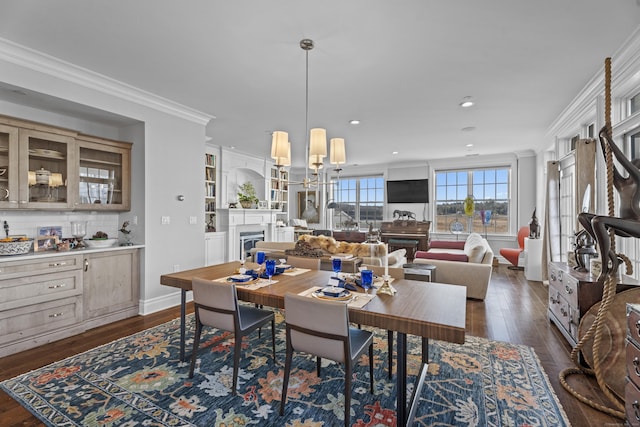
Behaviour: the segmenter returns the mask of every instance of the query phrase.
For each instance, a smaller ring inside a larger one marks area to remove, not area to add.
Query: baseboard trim
[[[181,290],[173,293],[147,300],[140,300],[139,305],[139,315],[147,315],[169,308],[181,305]],[[187,302],[191,301],[193,298],[192,292],[187,292]]]

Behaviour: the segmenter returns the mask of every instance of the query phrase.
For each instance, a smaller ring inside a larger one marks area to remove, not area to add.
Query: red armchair
[[[519,258],[520,254],[524,251],[524,243],[525,237],[529,237],[529,231],[530,231],[528,226],[522,226],[518,232],[517,239],[519,247],[517,248],[501,248],[499,252],[501,256],[508,260],[514,266],[509,266],[510,269],[521,269],[523,268],[518,266]]]

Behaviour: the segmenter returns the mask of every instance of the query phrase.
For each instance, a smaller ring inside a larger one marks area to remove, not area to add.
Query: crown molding
[[[604,65],[591,79],[569,104],[557,117],[548,128],[546,134],[552,137],[566,137],[578,127],[595,117],[595,121],[598,122],[597,111],[598,97],[604,96]],[[632,91],[637,89],[640,82],[638,76],[638,70],[640,70],[640,25],[611,57],[611,72],[612,100],[623,98]]]
[[[202,125],[209,123],[215,116],[210,115],[124,83],[41,52],[26,47],[0,37],[0,59],[68,82],[131,102]]]

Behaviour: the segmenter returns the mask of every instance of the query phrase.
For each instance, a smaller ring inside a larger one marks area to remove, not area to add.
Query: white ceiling
[[[601,73],[605,57],[612,56],[640,24],[640,7],[636,0],[273,0],[55,0],[0,0],[0,37],[53,56],[215,116],[206,131],[216,145],[231,146],[266,157],[270,150],[270,131],[289,131],[295,165],[303,165],[305,129],[305,53],[299,46],[300,39],[312,38],[317,46],[309,54],[309,127],[327,127],[328,137],[345,137],[349,164],[375,164],[545,149],[553,143],[545,130],[593,76]],[[471,96],[477,105],[467,110],[458,106],[464,96]],[[347,124],[350,119],[362,120],[357,128]]]

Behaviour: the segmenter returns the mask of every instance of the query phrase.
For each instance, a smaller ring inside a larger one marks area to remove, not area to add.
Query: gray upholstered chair
[[[394,333],[391,329],[387,331],[388,347],[388,376],[389,380],[392,376],[393,364],[393,347]],[[391,267],[387,269],[389,276],[395,279],[404,279],[405,275],[404,269],[400,267],[391,268]],[[384,275],[385,269],[384,267],[376,266],[364,266],[373,271],[375,275],[380,277]]]
[[[293,267],[310,269],[313,270],[320,270],[321,259],[319,258],[311,257],[291,256],[287,256],[287,263]]]
[[[194,306],[196,321],[196,327],[189,375],[189,379],[193,377],[201,333],[203,326],[209,326],[234,333],[235,338],[232,394],[236,396],[238,369],[241,353],[242,338],[270,321],[272,332],[272,344],[273,358],[275,363],[275,317],[273,311],[238,304],[235,284],[220,283],[195,277],[192,282]]]
[[[280,415],[284,415],[289,377],[291,368],[293,352],[297,351],[307,353],[316,356],[317,373],[320,377],[321,358],[326,358],[343,364],[345,371],[345,426],[350,426],[350,408],[352,371],[356,361],[368,348],[369,352],[369,368],[371,393],[373,394],[373,336],[371,332],[349,327],[348,309],[346,303],[320,300],[314,298],[287,293],[285,297],[286,345],[286,357],[280,411]]]

